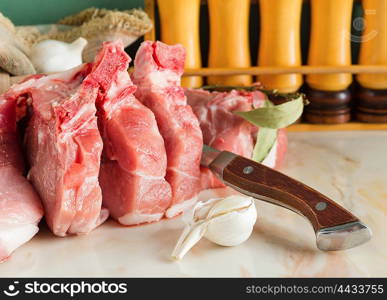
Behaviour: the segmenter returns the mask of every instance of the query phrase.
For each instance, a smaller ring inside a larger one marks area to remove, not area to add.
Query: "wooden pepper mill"
[[[260,22],[261,26],[258,59],[258,66],[301,66],[301,61],[300,28],[302,4],[302,0],[260,0]],[[261,75],[257,78],[263,85],[266,89],[274,89],[284,93],[298,91],[302,84],[302,74],[287,74],[285,75]]]
[[[311,34],[308,60],[308,64],[320,66],[326,65],[333,66],[343,66],[351,64],[351,53],[350,49],[351,41],[350,37],[351,31],[351,23],[353,0],[311,0]],[[346,122],[350,120],[350,106],[351,94],[348,88],[352,81],[352,75],[348,73],[342,74],[311,74],[306,76],[308,87],[306,94],[310,103],[306,108],[305,118],[307,122],[314,123],[326,123],[330,124]]]
[[[359,64],[380,65],[387,65],[387,1],[383,0],[362,0],[364,12],[365,26],[363,33],[360,47]],[[358,74],[357,79],[360,85],[356,97],[356,109],[355,114],[357,119],[364,122],[375,122],[373,123],[387,122],[387,75],[383,74]]]
[[[200,0],[157,0],[161,26],[161,41],[162,41],[168,44],[182,44],[186,50],[185,68],[201,68],[200,42],[199,33],[200,7]],[[199,76],[182,77],[182,86],[187,87],[198,87],[202,86],[202,78]]]
[[[210,23],[210,37],[209,60],[209,67],[248,67],[251,65],[249,48],[249,37],[248,33],[250,4],[250,0],[208,0],[208,4]],[[219,85],[250,85],[252,82],[252,77],[249,75],[236,75],[234,76],[212,76],[208,77],[208,84]]]

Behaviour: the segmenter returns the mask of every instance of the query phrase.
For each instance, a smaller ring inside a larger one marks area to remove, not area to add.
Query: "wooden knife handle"
[[[352,222],[359,220],[348,211],[324,195],[298,181],[270,168],[240,156],[236,156],[223,170],[222,175],[224,183],[236,189],[242,193],[267,202],[288,208],[306,217],[311,223],[316,232],[322,229]]]

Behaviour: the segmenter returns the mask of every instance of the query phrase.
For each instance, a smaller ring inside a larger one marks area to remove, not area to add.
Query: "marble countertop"
[[[289,153],[282,171],[324,193],[351,211],[372,229],[373,237],[371,241],[354,249],[338,252],[323,252],[316,249],[314,232],[307,221],[293,212],[256,200],[258,219],[250,239],[238,247],[221,247],[203,239],[179,262],[170,260],[170,254],[184,225],[181,217],[148,225],[136,227],[122,227],[111,220],[87,236],[60,238],[55,237],[46,229],[42,229],[34,239],[16,251],[8,261],[0,265],[0,277],[61,276],[77,277],[82,276],[99,276],[103,277],[118,276],[132,276],[225,277],[387,277],[387,131],[353,132],[309,132],[289,134]],[[215,191],[207,191],[200,195],[203,199],[215,194],[228,195],[231,191],[226,189]]]

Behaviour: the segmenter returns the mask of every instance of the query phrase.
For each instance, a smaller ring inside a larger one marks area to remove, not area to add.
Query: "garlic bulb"
[[[87,44],[87,40],[81,37],[71,43],[67,43],[55,40],[44,40],[36,44],[31,50],[30,54],[30,58],[37,71],[44,73],[49,73],[65,71],[72,68],[82,64],[82,52]]]
[[[172,253],[172,257],[179,260],[203,237],[217,244],[224,246],[233,246],[241,244],[249,238],[252,232],[257,216],[253,198],[239,195],[233,195],[228,197],[212,199],[204,202],[200,202],[194,207],[188,223],[180,237]]]

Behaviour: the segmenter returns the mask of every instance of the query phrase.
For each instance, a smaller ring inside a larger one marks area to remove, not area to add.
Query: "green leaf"
[[[277,137],[277,129],[267,128],[263,127],[258,129],[257,141],[254,147],[253,152],[252,158],[254,161],[261,162],[266,158],[273,146],[276,141]]]
[[[295,122],[301,115],[303,111],[304,104],[304,100],[301,94],[297,98],[279,105],[271,106],[273,105],[266,105],[263,107],[255,109],[245,112],[233,112],[256,126],[261,127],[276,129],[283,128]]]
[[[277,137],[278,131],[277,129],[274,129],[262,127],[260,129],[259,127],[256,143],[253,150],[252,158],[254,161],[261,162],[265,159],[273,147]],[[264,103],[263,107],[273,107],[274,105],[271,101],[267,100]]]
[[[304,105],[304,100],[302,94],[296,94],[297,98],[279,105],[275,105],[267,99],[262,107],[246,112],[234,112],[238,115],[259,128],[257,137],[257,141],[254,147],[252,159],[258,162],[262,162],[267,156],[276,142],[279,128],[283,128],[295,122],[302,114]]]
[[[267,108],[276,106],[269,100],[267,98],[262,106],[262,108]]]

